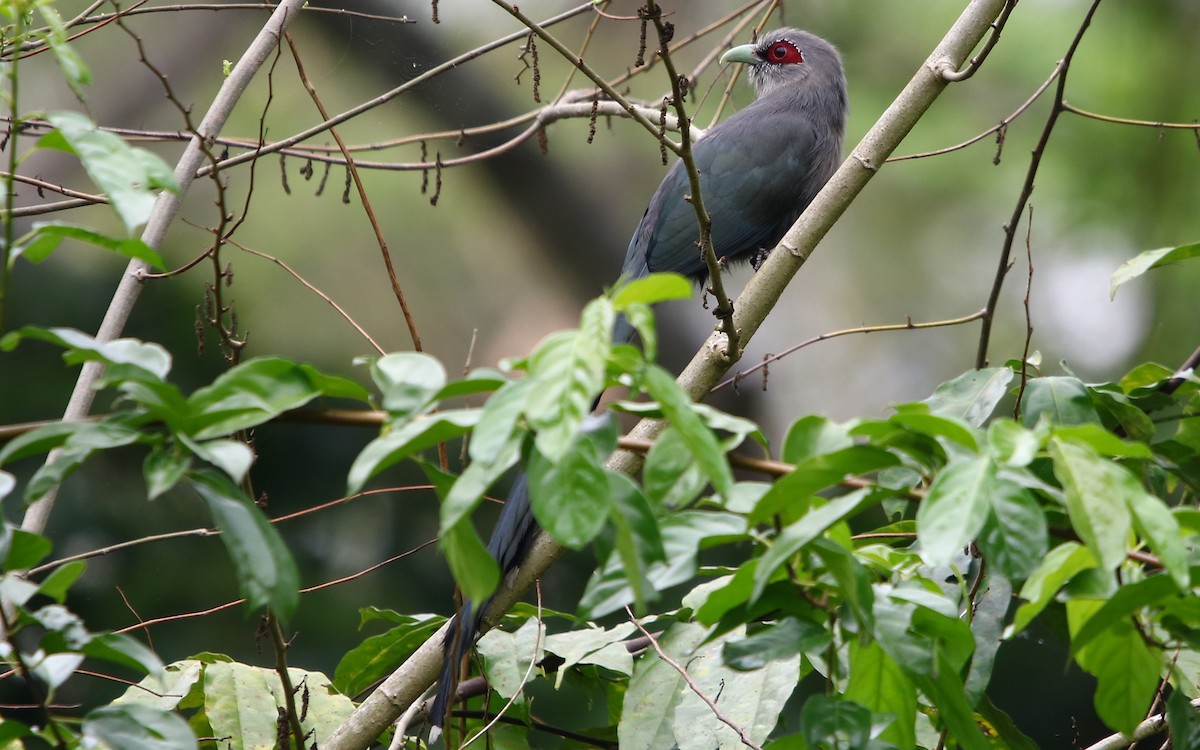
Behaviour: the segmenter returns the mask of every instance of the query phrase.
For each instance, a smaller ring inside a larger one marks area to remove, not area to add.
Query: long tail
[[[539,529],[531,511],[526,474],[520,473],[512,486],[488,545],[488,551],[497,562],[503,579],[523,562]],[[457,684],[463,658],[473,646],[478,636],[483,617],[492,602],[488,599],[480,605],[468,600],[464,601],[458,614],[451,623],[444,640],[444,661],[438,693],[431,708],[430,722],[434,727],[442,727]]]
[[[533,541],[540,529],[532,515],[526,475],[520,472],[511,488],[488,545],[488,550],[497,562],[503,579],[523,563]],[[443,727],[456,687],[463,659],[473,646],[478,636],[483,617],[491,603],[491,598],[478,606],[472,601],[464,600],[458,614],[450,624],[444,640],[444,659],[438,692],[430,710],[430,722],[433,727]],[[618,344],[632,342],[637,334],[633,327],[622,314],[614,324],[613,341]],[[599,395],[592,407],[594,412],[600,401]],[[638,270],[642,276],[645,272],[644,266]]]

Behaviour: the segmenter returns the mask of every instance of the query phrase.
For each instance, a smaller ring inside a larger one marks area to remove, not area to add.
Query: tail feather
[[[513,484],[488,545],[488,550],[499,566],[502,579],[518,567],[525,558],[538,530],[531,509],[526,475],[522,472]],[[444,660],[439,688],[430,712],[431,725],[442,727],[454,695],[463,658],[473,646],[481,628],[484,614],[489,610],[491,598],[479,605],[469,600],[464,601],[458,615],[451,621],[444,640]]]

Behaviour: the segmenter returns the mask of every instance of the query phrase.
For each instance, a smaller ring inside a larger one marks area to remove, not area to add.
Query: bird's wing
[[[695,145],[694,156],[700,174],[705,206],[713,220],[713,240],[718,256],[736,259],[775,244],[802,209],[802,202],[816,191],[805,183],[818,138],[811,127],[791,114],[751,105],[717,126]],[[681,162],[674,165],[661,183],[631,241],[624,271],[642,276],[646,271],[671,271],[702,278],[707,271],[695,245],[698,233],[694,207],[683,198],[690,192],[687,176]]]

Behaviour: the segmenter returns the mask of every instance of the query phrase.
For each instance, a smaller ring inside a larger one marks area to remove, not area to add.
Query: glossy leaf
[[[922,559],[933,566],[949,564],[964,547],[970,545],[982,528],[986,520],[996,483],[996,467],[989,457],[983,456],[974,459],[951,463],[937,477],[918,507],[916,519]]]
[[[692,402],[669,373],[655,365],[647,365],[644,374],[644,384],[650,395],[658,402],[664,413],[691,451],[698,465],[718,493],[723,495],[729,492],[733,483],[732,473],[723,451],[714,434],[710,431],[692,408]]]
[[[1074,425],[1101,422],[1093,405],[1086,387],[1079,379],[1071,377],[1044,377],[1028,380],[1021,404],[1021,413],[1023,424],[1031,427],[1037,424],[1040,420],[1045,419],[1052,425]]]
[[[237,572],[239,588],[251,610],[268,607],[281,619],[288,620],[298,604],[299,578],[295,563],[278,533],[258,508],[225,478],[211,472],[196,472],[191,475],[191,485],[205,501]]]
[[[333,683],[342,694],[352,696],[357,695],[388,674],[436,631],[446,621],[442,616],[416,615],[411,617],[403,616],[402,623],[381,634],[368,637],[362,643],[348,651],[340,660],[335,671]]]
[[[684,276],[673,273],[654,273],[647,276],[629,281],[618,286],[612,300],[613,307],[619,312],[624,311],[631,304],[651,305],[674,299],[683,299],[691,296],[693,289],[692,282]]]
[[[615,314],[608,299],[600,298],[589,303],[582,314],[580,331],[553,334],[540,344],[529,358],[529,376],[537,385],[530,391],[526,414],[536,433],[536,444],[539,452],[553,462],[561,458],[585,417],[590,413],[594,399],[603,389],[611,331]]]
[[[1020,591],[1020,598],[1027,601],[1018,608],[1014,616],[1013,622],[1006,631],[1005,638],[1011,638],[1022,631],[1050,602],[1062,587],[1080,572],[1096,567],[1096,558],[1089,549],[1075,542],[1066,542],[1051,550],[1040,562]]]
[[[44,261],[60,246],[65,238],[99,247],[124,257],[141,260],[151,267],[165,271],[165,263],[160,254],[137,238],[112,238],[87,227],[55,222],[57,223],[35,223],[31,232],[19,240],[10,259],[10,263],[20,256],[35,264]]]
[[[91,742],[103,742],[109,747],[124,750],[190,750],[198,747],[196,738],[189,726],[182,718],[173,712],[145,705],[130,703],[105,706],[92,710],[83,719],[82,730],[84,738]]]
[[[423,450],[465,434],[479,421],[481,412],[478,408],[452,411],[445,411],[412,421],[373,440],[357,456],[348,473],[347,480],[347,494],[358,493],[368,480],[387,468]]]
[[[1054,470],[1066,493],[1068,511],[1075,530],[1096,556],[1104,569],[1112,570],[1125,559],[1126,541],[1132,523],[1129,504],[1144,492],[1136,478],[1124,468],[1098,455],[1086,445],[1055,438],[1050,442],[1050,450],[1054,460]]]
[[[977,544],[989,566],[1011,580],[1024,581],[1045,556],[1048,546],[1048,529],[1045,515],[1037,501],[1029,491],[1009,479],[1001,479],[996,484],[990,500],[990,511],[977,538]]]
[[[868,707],[874,714],[891,714],[892,720],[880,735],[881,739],[891,742],[901,748],[915,746],[916,740],[914,719],[917,713],[917,698],[915,686],[904,674],[897,663],[873,640],[865,644],[856,639],[849,642],[849,681],[844,695],[847,699]]]
[[[424,410],[445,386],[447,378],[445,370],[440,361],[426,354],[418,352],[402,352],[387,355],[373,362],[371,366],[372,378],[382,393],[382,406],[395,419],[402,419]]]
[[[979,370],[971,370],[956,378],[940,385],[924,403],[928,405],[931,413],[958,418],[975,427],[982,426],[1006,393],[1008,385],[1014,376],[1012,370],[1005,368],[986,368]]]
[[[68,364],[76,364],[86,361],[98,360],[110,365],[127,364],[141,368],[148,374],[158,379],[165,378],[171,367],[171,356],[162,346],[129,338],[118,339],[102,342],[87,334],[68,328],[44,328],[26,326],[3,337],[0,341],[0,349],[11,351],[21,339],[41,340],[67,348],[64,359]]]
[[[1200,258],[1200,242],[1185,245],[1145,251],[1124,263],[1111,275],[1110,284],[1110,298],[1114,298],[1118,288],[1122,285],[1140,276],[1153,269],[1158,268],[1171,264]]]
[[[91,178],[107,197],[128,232],[132,233],[148,221],[157,199],[156,191],[164,188],[174,192],[178,189],[170,169],[159,157],[144,149],[131,147],[115,134],[101,130],[85,115],[75,112],[58,111],[46,113],[46,118],[56,129],[39,141],[39,146],[71,151],[77,155]]]
[[[797,464],[819,455],[831,453],[851,447],[853,443],[847,425],[834,422],[823,416],[809,415],[796,420],[789,428],[781,450],[781,459],[788,463]]]
[[[867,490],[859,490],[831,500],[822,505],[813,507],[797,521],[784,528],[775,539],[773,544],[762,557],[755,572],[753,598],[760,596],[775,571],[806,545],[816,539],[833,525],[848,518],[876,500],[878,495]]]

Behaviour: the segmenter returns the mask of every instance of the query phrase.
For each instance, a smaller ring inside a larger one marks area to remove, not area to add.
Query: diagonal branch
[[[175,178],[179,187],[179,193],[162,192],[141,238],[150,248],[159,248],[166,233],[181,207],[183,198],[205,157],[204,150],[205,140],[218,134],[252,79],[278,44],[281,34],[298,14],[305,0],[281,0],[279,5],[225,80],[176,166]],[[96,336],[99,341],[110,341],[120,336],[142,289],[141,275],[150,269],[145,263],[135,259],[128,266],[120,281]],[[76,420],[86,416],[90,410],[96,392],[93,387],[104,368],[94,360],[83,365],[63,417],[64,421]],[[36,533],[44,531],[58,492],[52,491],[28,508],[22,522],[22,529]]]
[[[905,88],[801,216],[736,301],[734,319],[746,342],[753,336],[790,281],[820,241],[942,91],[950,84],[941,76],[944,70],[957,70],[982,39],[1004,5],[1005,0],[973,0]],[[378,687],[322,744],[322,750],[364,750],[434,682],[442,664],[445,627],[432,636]],[[495,594],[484,622],[489,624],[513,605],[563,552],[563,548],[543,533],[533,542],[525,563]],[[731,366],[724,356],[720,332],[712,334],[680,377],[680,383],[693,398],[702,398]],[[609,461],[609,467],[633,473],[640,465],[641,457],[621,452]],[[653,438],[662,428],[662,423],[648,420],[635,427],[633,437]]]

